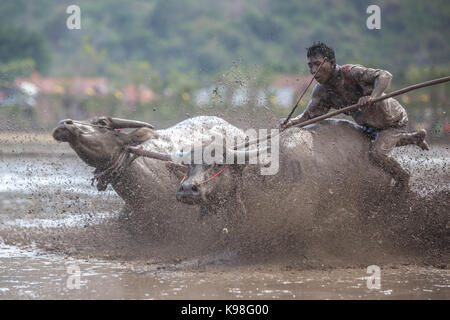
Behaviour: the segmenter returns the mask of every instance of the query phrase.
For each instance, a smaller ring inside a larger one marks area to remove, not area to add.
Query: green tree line
[[[151,1],[135,0],[124,1],[120,0],[97,1],[80,0],[76,3],[81,9],[81,30],[69,30],[65,27],[68,14],[64,11],[74,1],[28,0],[17,0],[0,2],[0,63],[23,57],[33,59],[38,70],[57,75],[87,74],[110,75],[110,71],[105,63],[98,63],[93,56],[86,53],[86,42],[110,64],[121,64],[126,61],[146,61],[163,80],[176,73],[192,73],[208,78],[226,70],[236,61],[248,65],[256,64],[273,71],[293,73],[306,71],[305,60],[305,48],[315,41],[320,40],[328,43],[336,49],[338,61],[342,63],[357,63],[385,68],[400,76],[404,76],[410,67],[436,67],[449,69],[450,40],[448,31],[450,26],[450,4],[445,0],[424,1],[420,0],[386,0],[382,1],[364,0],[332,0],[310,1],[286,0],[281,1],[259,0],[155,0]],[[365,10],[372,3],[381,7],[381,30],[370,30],[365,26],[368,15]],[[31,47],[41,46],[33,51],[23,50],[23,43],[28,41]]]
[[[123,116],[136,117],[165,121],[171,116],[177,120],[203,112],[192,101],[192,93],[199,88],[223,84],[233,88],[245,85],[253,91],[268,85],[273,75],[285,73],[307,73],[306,48],[316,41],[326,42],[335,49],[338,64],[355,63],[389,70],[394,76],[391,90],[407,85],[450,74],[450,3],[446,0],[326,0],[310,1],[288,0],[277,1],[271,0],[85,0],[17,0],[0,2],[0,87],[18,76],[28,76],[35,70],[47,76],[107,76],[111,85],[119,88],[127,84],[145,84],[165,98],[146,106],[140,105],[126,113],[119,100],[111,93],[107,98],[95,97],[72,97],[85,112],[125,112]],[[449,88],[441,87],[411,94],[402,101],[413,115],[421,115],[424,103],[434,108],[434,118],[447,121]],[[81,8],[81,30],[68,30],[66,8],[74,3]],[[381,8],[381,30],[369,30],[365,24],[369,14],[365,10],[374,3]],[[286,113],[268,99],[268,106],[280,116]],[[212,105],[220,109],[229,97],[219,97]],[[54,97],[56,109],[60,104],[59,97]],[[298,112],[307,104],[303,102]]]

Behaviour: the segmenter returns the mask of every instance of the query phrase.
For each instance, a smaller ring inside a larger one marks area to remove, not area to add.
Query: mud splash
[[[450,264],[449,243],[450,224],[448,205],[450,201],[449,169],[450,155],[447,147],[433,147],[432,152],[424,154],[408,148],[398,148],[396,157],[412,174],[412,193],[401,196],[387,195],[374,196],[354,212],[347,211],[329,212],[319,218],[313,229],[299,230],[287,227],[261,238],[224,231],[227,221],[224,217],[212,216],[201,222],[194,216],[191,221],[204,227],[205,234],[190,234],[187,226],[186,234],[169,234],[163,242],[152,234],[136,233],[136,224],[122,212],[123,201],[109,188],[106,193],[99,193],[89,184],[93,173],[80,160],[70,155],[70,149],[62,157],[59,149],[57,154],[33,155],[2,155],[0,159],[0,239],[0,298],[5,299],[129,298],[148,299],[273,299],[391,299],[449,299]],[[380,265],[382,272],[382,287],[374,291],[366,287],[366,268],[370,265]],[[77,265],[81,273],[80,289],[72,290],[67,287],[68,274],[67,267],[71,265]]]

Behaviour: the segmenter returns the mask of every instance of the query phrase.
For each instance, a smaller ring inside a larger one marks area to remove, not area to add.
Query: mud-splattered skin
[[[308,58],[308,66],[318,83],[314,88],[312,98],[303,114],[292,120],[292,124],[299,123],[326,113],[331,108],[337,109],[357,103],[363,106],[369,101],[374,98],[380,97],[389,85],[392,78],[391,74],[384,70],[367,68],[357,65],[338,66],[334,60],[324,60],[324,57],[319,55]],[[398,104],[385,106],[386,101],[367,108],[356,110],[349,113],[359,125],[367,125],[381,129],[385,128],[399,122],[404,122],[407,118],[405,110]]]
[[[92,120],[83,122],[66,119],[61,121],[53,132],[53,136],[57,141],[68,142],[72,148],[84,162],[93,167],[101,170],[110,167],[119,156],[126,146],[137,145],[157,135],[150,128],[139,128],[130,133],[124,133],[114,130],[103,120],[96,118]]]
[[[154,151],[171,153],[179,151],[180,147],[194,142],[194,141],[208,138],[210,130],[233,131],[238,129],[232,126],[222,119],[214,117],[199,117],[189,119],[168,129],[155,131],[146,127],[142,127],[127,133],[114,130],[107,124],[98,125],[98,119],[83,122],[70,120],[62,120],[52,134],[56,140],[68,143],[84,162],[100,171],[104,170],[116,163],[126,146],[135,145]],[[173,174],[174,166],[154,159],[139,157],[129,165],[116,177],[110,181],[113,188],[125,202],[127,214],[134,214],[136,221],[138,214],[143,214],[144,224],[154,223],[157,217],[152,216],[152,212],[159,212],[166,225],[170,215],[181,212],[185,218],[197,217],[198,213],[196,208],[183,205],[175,200],[174,192],[180,180],[177,176]],[[178,228],[183,225],[173,224]]]
[[[318,82],[313,91],[312,98],[304,112],[298,117],[290,121],[291,126],[327,113],[330,108],[338,109],[358,103],[360,108],[349,111],[345,114],[352,116],[356,123],[379,133],[369,152],[370,159],[373,163],[382,168],[395,179],[398,192],[408,190],[410,176],[389,154],[395,147],[414,144],[425,150],[429,149],[429,145],[425,142],[426,130],[412,133],[407,132],[408,117],[406,111],[397,100],[390,98],[373,104],[369,104],[371,100],[380,97],[389,85],[392,75],[384,70],[367,68],[359,65],[352,65],[338,66],[334,60],[324,60],[324,57],[319,54],[308,58],[308,64],[310,71]]]
[[[252,165],[230,176],[232,182],[245,184],[246,188],[235,193],[241,196],[242,206],[236,196],[221,204],[228,214],[237,213],[232,222],[222,211],[198,221],[198,207],[175,203],[175,191],[186,170],[174,179],[175,186],[167,198],[158,198],[154,191],[160,188],[156,183],[147,189],[147,196],[156,198],[148,200],[147,214],[141,219],[132,216],[128,219],[116,218],[123,201],[110,192],[96,194],[88,184],[92,176],[84,163],[67,152],[67,144],[55,146],[55,156],[48,157],[48,144],[41,146],[44,155],[23,158],[16,153],[10,157],[2,156],[0,163],[1,187],[13,186],[12,193],[1,192],[0,236],[6,245],[29,245],[58,255],[47,259],[43,254],[10,256],[10,251],[2,245],[0,290],[2,299],[118,298],[200,299],[321,298],[364,298],[377,299],[385,297],[404,299],[448,298],[449,274],[449,225],[448,205],[450,201],[449,184],[450,178],[448,145],[434,146],[429,154],[412,147],[397,148],[394,152],[397,161],[413,172],[412,185],[415,195],[405,199],[381,192],[369,181],[358,190],[359,174],[369,175],[364,170],[378,170],[365,162],[369,141],[345,126],[324,127],[325,122],[311,129],[293,129],[283,133],[281,152],[301,151],[302,156],[290,157],[292,164],[282,164],[279,173],[285,180],[277,185],[268,183],[275,177],[260,176],[258,166]],[[382,291],[366,290],[366,267],[377,264],[382,270]],[[66,289],[67,267],[75,263],[81,267],[81,290]],[[204,186],[225,188],[233,185],[223,180],[229,172],[228,168]],[[163,145],[162,137],[170,135],[169,130],[161,130],[159,141],[161,150],[171,150]],[[110,270],[107,262],[112,260],[127,268]],[[356,162],[345,162],[351,155],[340,154],[340,150],[351,151]],[[135,221],[141,225],[150,224],[141,232],[134,232]],[[362,159],[358,160],[359,150],[346,144],[361,145]],[[305,221],[309,212],[314,219],[312,226]],[[258,124],[265,129],[277,119]],[[312,153],[317,162],[309,162],[307,155]],[[157,173],[149,180],[156,181],[159,177]],[[154,236],[158,232],[172,237]],[[128,183],[137,188],[136,180]],[[441,269],[431,269],[430,264]]]
[[[220,204],[225,208],[236,208],[240,210],[228,210],[232,213],[242,214],[253,221],[247,225],[262,225],[256,229],[269,231],[285,225],[301,228],[313,225],[312,221],[322,215],[344,208],[349,210],[371,193],[381,192],[389,186],[390,179],[378,167],[371,165],[368,159],[369,140],[364,136],[361,129],[347,121],[326,120],[320,124],[303,129],[293,128],[282,133],[280,137],[280,168],[278,174],[261,176],[259,165],[228,165],[220,175],[204,184],[198,183],[212,176],[221,168],[216,165],[191,165],[187,177],[180,186],[177,192],[178,200],[186,203],[216,206]],[[333,203],[340,196],[347,199],[346,203]],[[228,194],[228,199],[223,198]]]
[[[202,164],[188,165],[188,169],[176,193],[176,197],[178,201],[191,205],[200,205],[200,219],[207,215],[215,214],[219,211],[223,214],[233,214],[238,213],[243,209],[241,203],[239,203],[241,191],[240,186],[242,178],[242,172],[244,165],[225,165],[216,163],[212,165]]]

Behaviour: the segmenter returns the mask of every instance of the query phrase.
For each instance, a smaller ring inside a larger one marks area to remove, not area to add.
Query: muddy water
[[[63,233],[76,228],[101,225],[117,219],[122,202],[111,189],[99,194],[95,188],[90,186],[91,170],[75,157],[52,154],[30,156],[3,154],[0,159],[0,299],[450,299],[450,271],[445,264],[440,268],[410,264],[394,264],[380,265],[380,288],[367,288],[372,283],[365,267],[298,270],[274,264],[233,264],[236,253],[220,253],[210,259],[213,263],[206,267],[200,263],[201,258],[187,258],[181,263],[164,263],[148,260],[102,259],[90,256],[70,255],[71,248],[64,252],[52,253],[34,245],[33,234],[50,234],[56,230]],[[397,157],[413,174],[412,185],[416,190],[449,189],[449,171],[450,157],[448,149],[439,147],[426,155],[409,151],[412,157],[399,153]],[[19,241],[13,234],[17,232],[22,234]],[[432,177],[426,173],[433,171]]]
[[[229,268],[225,267],[212,271],[196,271],[158,270],[153,266],[134,265],[130,263],[118,263],[102,261],[94,259],[85,260],[68,258],[47,254],[32,249],[24,250],[10,245],[0,245],[0,299],[7,299],[450,299],[450,271],[423,267],[403,266],[396,268],[383,268],[380,272],[380,288],[368,289],[368,284],[376,284],[370,280],[366,269],[340,269],[325,271],[282,271],[258,270],[242,267]]]

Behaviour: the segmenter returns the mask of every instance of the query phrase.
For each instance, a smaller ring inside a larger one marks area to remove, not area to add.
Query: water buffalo
[[[154,151],[172,153],[180,150],[181,146],[191,144],[198,140],[206,140],[214,132],[239,134],[240,130],[220,118],[203,116],[185,120],[165,130],[154,130],[152,126],[144,122],[106,117],[101,117],[86,121],[77,121],[69,119],[61,120],[53,132],[53,136],[57,141],[69,143],[71,147],[84,162],[90,166],[96,168],[94,173],[98,190],[105,190],[109,183],[126,204],[125,212],[141,217],[149,223],[156,222],[158,216],[160,221],[164,220],[166,225],[170,222],[169,216],[173,217],[181,211],[186,215],[194,209],[177,202],[173,194],[179,184],[184,172],[180,173],[180,166],[172,163],[166,163],[153,159],[141,157],[135,158],[125,150],[130,146],[137,146]],[[133,128],[132,132],[127,132],[124,128]]]
[[[248,219],[248,223],[253,225],[253,231],[270,232],[282,226],[312,226],[317,219],[326,218],[330,212],[341,212],[341,214],[356,214],[359,210],[358,205],[374,193],[390,190],[391,178],[379,168],[371,164],[368,156],[370,141],[359,127],[345,120],[328,120],[305,128],[292,128],[281,133],[279,139],[279,171],[273,175],[260,175],[261,164],[239,164],[225,165],[217,163],[188,164],[189,170],[187,175],[180,185],[176,194],[178,200],[184,203],[201,205],[215,211],[219,208],[226,208],[232,213],[241,213],[241,217]],[[225,148],[224,153],[235,152]]]

